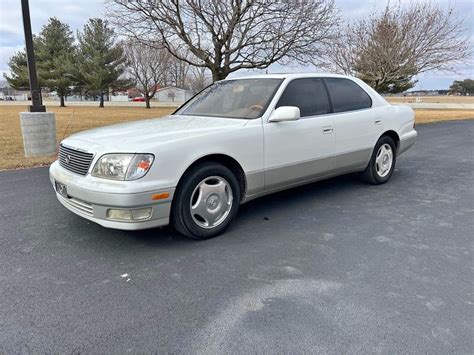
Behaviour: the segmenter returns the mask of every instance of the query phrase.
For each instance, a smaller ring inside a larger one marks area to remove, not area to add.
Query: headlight
[[[92,171],[92,175],[96,177],[118,180],[135,180],[141,178],[147,173],[153,162],[154,158],[153,154],[106,154],[99,158]]]

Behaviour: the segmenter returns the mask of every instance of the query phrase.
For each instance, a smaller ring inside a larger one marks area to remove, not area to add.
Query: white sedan
[[[209,238],[222,233],[236,215],[240,204],[267,194],[338,175],[359,172],[364,181],[373,184],[383,184],[389,180],[394,170],[397,157],[414,144],[417,134],[414,128],[414,112],[408,107],[391,105],[362,81],[351,77],[326,74],[277,74],[224,80],[215,83],[198,94],[169,116],[99,128],[75,134],[62,141],[59,148],[59,159],[50,166],[50,178],[60,202],[72,212],[106,227],[128,230],[136,230],[172,224],[180,233],[195,239]]]

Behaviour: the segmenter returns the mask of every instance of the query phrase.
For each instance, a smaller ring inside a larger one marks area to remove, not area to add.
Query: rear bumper
[[[397,155],[399,156],[405,152],[414,145],[417,137],[417,132],[414,130],[408,134],[401,139],[400,141],[398,150]]]
[[[57,163],[53,163],[50,168],[50,180],[54,189],[56,181],[67,186],[67,198],[56,192],[56,195],[60,203],[70,211],[80,216],[105,227],[124,230],[138,230],[152,228],[162,226],[169,224],[169,220],[172,200],[174,192],[174,188],[156,190],[137,193],[113,193],[88,189],[74,182],[78,177],[60,167]],[[151,208],[151,214],[149,218],[137,221],[112,220],[107,217],[107,210],[111,209],[128,210],[135,210],[145,208]],[[167,198],[154,201],[152,195],[165,193],[166,192],[170,194]],[[70,174],[75,176],[68,177]]]

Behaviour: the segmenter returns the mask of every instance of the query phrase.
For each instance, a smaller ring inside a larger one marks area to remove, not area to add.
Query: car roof
[[[351,80],[355,82],[365,90],[367,94],[371,97],[373,103],[372,107],[385,106],[390,104],[383,98],[374,90],[368,85],[361,80],[352,76],[346,75],[328,73],[306,72],[303,73],[270,73],[254,74],[250,75],[224,79],[223,81],[232,80],[255,79],[259,78],[262,79],[266,78],[277,79],[283,79],[308,78],[322,77],[327,78],[343,78]]]
[[[272,73],[252,74],[229,78],[224,79],[225,81],[229,80],[250,79],[262,78],[283,79],[305,78],[310,77],[324,77],[347,78],[353,78],[346,75],[328,73],[306,72],[303,73]]]

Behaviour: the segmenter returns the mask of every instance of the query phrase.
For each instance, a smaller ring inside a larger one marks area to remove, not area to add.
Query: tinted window
[[[321,79],[307,78],[302,79],[296,79],[290,82],[283,93],[276,107],[285,106],[297,106],[300,110],[301,117],[310,116],[321,114],[329,113],[330,111],[328,99],[324,84]]]
[[[350,79],[329,78],[325,79],[328,88],[333,106],[334,112],[340,112],[356,110],[368,108],[372,107],[372,101],[368,94],[358,85]]]

